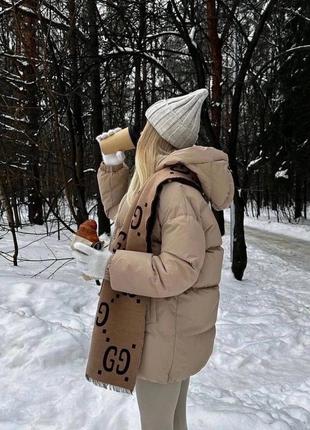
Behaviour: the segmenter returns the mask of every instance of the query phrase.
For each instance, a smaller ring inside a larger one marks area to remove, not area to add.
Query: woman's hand
[[[125,158],[125,155],[123,151],[117,151],[116,153],[108,154],[104,154],[102,151],[102,155],[104,163],[104,164],[108,166],[112,166],[122,164]],[[117,128],[108,130],[107,132],[104,132],[96,137],[96,140],[98,141],[99,145],[101,141],[116,133],[122,129],[118,127]]]
[[[123,151],[117,151],[116,153],[108,154],[106,154],[102,153],[103,160],[105,165],[110,166],[112,166],[122,164],[125,159],[125,155]]]
[[[104,132],[97,136],[96,139],[98,142],[99,144],[100,142],[100,141],[105,139],[110,136],[116,133],[122,129],[120,127],[116,127],[118,128],[108,130],[107,132]]]
[[[102,279],[104,276],[106,267],[109,260],[113,253],[108,250],[108,248],[103,248],[102,250],[98,250],[81,242],[75,242],[73,246],[72,256],[76,259],[76,264],[78,271],[92,279]]]

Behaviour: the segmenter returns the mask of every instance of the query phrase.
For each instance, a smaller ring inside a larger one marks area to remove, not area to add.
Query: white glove
[[[97,250],[81,242],[75,242],[73,245],[74,250],[72,251],[72,255],[76,260],[76,264],[78,271],[92,279],[102,279],[104,276],[107,263],[110,258],[113,254],[108,248],[104,248],[101,250]]]
[[[117,165],[122,164],[125,158],[125,155],[123,151],[117,151],[116,153],[108,154],[106,154],[102,153],[103,160],[105,165],[109,166],[113,166]],[[118,128],[108,130],[107,132],[104,132],[96,137],[96,139],[100,145],[100,141],[116,133],[121,130],[123,130],[119,127],[116,127]]]
[[[122,129],[120,127],[116,127],[118,128],[108,130],[107,132],[104,132],[96,137],[96,141],[97,140],[99,144],[101,140],[103,140],[108,137],[116,133]]]
[[[106,154],[102,153],[103,160],[105,165],[109,166],[113,166],[117,165],[122,164],[125,159],[125,155],[123,151],[118,151],[116,153],[108,154]]]

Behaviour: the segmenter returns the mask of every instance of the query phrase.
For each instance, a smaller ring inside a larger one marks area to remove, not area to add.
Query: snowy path
[[[310,281],[306,244],[252,229],[248,233],[248,249],[249,261],[243,282],[236,281],[230,272],[229,249],[229,234],[224,238],[225,254],[216,345],[212,358],[203,370],[191,378],[188,412],[189,430],[310,430]],[[74,264],[70,263],[47,279],[56,266],[33,278],[48,262],[24,262],[17,268],[12,268],[4,259],[0,259],[0,330],[1,334],[0,367],[1,394],[0,401],[0,430],[139,430],[139,416],[135,397],[99,389],[86,381],[84,374],[90,335],[97,299],[98,286],[82,281],[76,273]],[[20,234],[21,256],[34,259],[51,257],[50,250],[59,257],[71,256],[67,239],[64,235],[59,243],[53,235],[26,246],[35,237]],[[0,249],[8,252],[12,247],[8,235],[0,239]]]
[[[272,255],[277,255],[290,264],[300,268],[306,271],[310,272],[310,242],[302,239],[289,237],[282,234],[277,234],[250,227],[246,227],[245,230],[247,243],[254,244]]]

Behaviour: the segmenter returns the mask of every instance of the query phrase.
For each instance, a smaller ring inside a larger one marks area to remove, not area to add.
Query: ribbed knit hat
[[[208,95],[208,89],[202,88],[188,94],[167,99],[163,99],[156,102],[147,109],[145,115],[147,119],[162,138],[178,149],[193,146],[197,140],[200,127],[200,120],[202,104]]]

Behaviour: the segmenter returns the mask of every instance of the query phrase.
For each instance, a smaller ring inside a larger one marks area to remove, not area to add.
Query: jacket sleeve
[[[113,290],[156,298],[171,297],[182,293],[191,287],[197,280],[204,261],[206,249],[205,234],[197,213],[191,205],[184,192],[184,185],[178,183],[179,187],[170,187],[170,194],[166,193],[164,200],[160,205],[159,216],[161,227],[161,251],[159,255],[148,253],[126,250],[117,250],[112,257],[109,269],[111,286]],[[171,199],[172,193],[174,197]]]
[[[97,173],[97,177],[99,189],[103,206],[106,214],[108,218],[114,221],[117,213],[119,203],[124,195],[127,191],[128,187],[129,175],[129,170],[128,166],[124,163],[119,165],[113,166],[108,166],[101,162]]]

